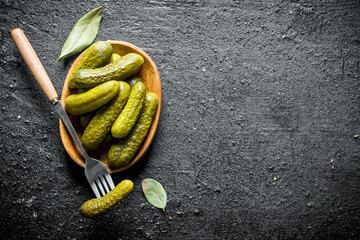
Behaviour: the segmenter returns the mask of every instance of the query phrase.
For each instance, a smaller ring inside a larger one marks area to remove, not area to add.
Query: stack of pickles
[[[108,153],[109,166],[112,168],[118,168],[127,165],[134,157],[147,135],[152,123],[158,104],[158,98],[156,94],[146,91],[146,87],[141,78],[136,76],[144,62],[143,56],[133,53],[129,53],[123,56],[114,53],[110,41],[99,41],[88,48],[70,76],[68,86],[74,89],[78,89],[78,93],[70,95],[65,102],[65,107],[68,112],[73,115],[80,115],[80,122],[84,130],[82,137],[82,143],[83,147],[89,150],[96,150],[104,141],[114,141]]]

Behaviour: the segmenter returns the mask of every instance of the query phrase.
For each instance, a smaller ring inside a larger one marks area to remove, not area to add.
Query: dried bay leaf
[[[164,212],[166,210],[165,209],[167,201],[167,195],[162,185],[157,181],[153,179],[147,178],[149,179],[144,179],[142,182],[142,188],[147,201],[155,207],[163,209]]]
[[[102,16],[102,8],[107,5],[105,4],[100,7],[94,9],[89,12],[81,18],[78,21],[74,27],[71,31],[67,39],[62,48],[60,56],[57,61],[58,62],[68,57],[80,52],[90,45],[95,39],[98,32],[99,27]]]

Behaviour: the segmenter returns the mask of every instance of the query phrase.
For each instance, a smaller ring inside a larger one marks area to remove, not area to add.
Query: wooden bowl
[[[144,63],[137,75],[142,78],[146,87],[148,92],[156,93],[159,99],[159,104],[152,125],[144,142],[134,158],[130,163],[123,167],[115,169],[111,169],[108,164],[107,153],[112,143],[104,143],[96,151],[88,151],[89,156],[99,160],[105,164],[110,173],[117,173],[126,170],[140,160],[140,159],[145,153],[149,147],[154,137],[159,120],[160,115],[162,98],[161,91],[161,83],[159,74],[156,66],[150,57],[143,51],[139,48],[127,42],[115,41],[111,41],[113,48],[113,52],[122,56],[128,53],[136,53],[140,55],[144,58]],[[78,164],[83,167],[85,167],[83,156],[68,132],[61,119],[59,122],[61,139],[66,150],[70,157]],[[84,54],[84,51],[75,61],[72,65],[65,80],[61,97],[62,104],[65,105],[66,98],[71,94],[75,93],[75,90],[69,89],[68,84],[69,78],[72,72]],[[74,116],[68,113],[70,119],[81,141],[82,133],[84,129],[81,128],[79,121],[79,116]]]

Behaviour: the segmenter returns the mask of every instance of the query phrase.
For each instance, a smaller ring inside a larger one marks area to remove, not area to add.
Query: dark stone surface
[[[360,139],[352,137],[360,132],[360,84],[359,80],[360,38],[360,5],[357,0],[295,1],[170,1],[166,0],[109,2],[104,12],[97,40],[121,40],[131,42],[146,51],[158,66],[163,85],[163,106],[157,134],[151,149],[142,161],[125,173],[113,175],[116,184],[127,177],[135,183],[134,191],[111,211],[92,219],[85,219],[78,210],[83,202],[94,197],[81,168],[74,163],[63,148],[58,129],[58,120],[19,54],[9,32],[16,27],[21,27],[30,40],[53,82],[57,92],[61,94],[63,82],[74,58],[55,64],[63,44],[76,21],[89,10],[104,3],[96,1],[0,1],[0,6],[0,124],[0,181],[1,201],[0,230],[2,239],[156,239],[360,239]],[[141,180],[150,177],[156,179],[164,185],[168,195],[168,205],[165,213],[147,203],[141,191]]]

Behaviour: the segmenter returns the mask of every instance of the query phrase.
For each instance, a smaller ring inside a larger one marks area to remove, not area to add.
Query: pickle
[[[83,69],[79,70],[75,73],[73,77],[72,82],[77,88],[91,88],[110,80],[116,80],[121,81],[126,79],[134,75],[138,72],[144,61],[143,57],[137,54],[133,53],[129,53],[121,58],[119,61],[107,64],[107,65],[101,68],[91,69]]]
[[[83,129],[85,129],[88,124],[93,116],[94,114],[94,112],[89,112],[87,113],[86,113],[82,115],[80,115],[80,124]],[[76,93],[83,93],[87,91],[86,89],[77,89]]]
[[[113,190],[102,197],[86,201],[81,207],[80,210],[82,214],[86,217],[93,217],[105,212],[111,208],[117,203],[121,200],[132,191],[133,187],[133,182],[129,180],[124,180],[116,186]]]
[[[99,147],[104,140],[110,132],[112,126],[115,121],[121,112],[127,101],[129,97],[130,91],[130,86],[126,82],[120,81],[119,84],[119,92],[115,98],[109,104],[105,105],[98,110],[87,126],[82,136],[82,144],[86,149],[90,150],[94,150]]]
[[[113,137],[118,138],[122,138],[128,135],[135,124],[140,114],[143,105],[145,100],[146,90],[146,86],[142,83],[138,81],[131,89],[130,95],[128,101],[125,106],[123,110],[116,120],[111,128],[111,133]]]
[[[106,65],[109,61],[112,56],[113,50],[112,46],[110,42],[111,41],[100,41],[93,44],[87,49],[82,57],[78,63],[75,67],[72,73],[69,78],[69,87],[72,88],[76,88],[76,86],[72,83],[72,79],[74,75],[78,70],[83,69],[92,69],[102,67]]]
[[[81,115],[92,111],[102,106],[108,102],[118,94],[119,90],[119,81],[109,81],[83,93],[75,94],[71,95],[66,99],[65,104],[65,108],[70,114],[75,115]]]
[[[110,168],[118,168],[127,165],[134,157],[142,143],[146,137],[149,130],[152,124],[153,119],[155,115],[158,104],[158,98],[156,94],[150,92],[146,94],[146,100],[140,116],[134,128],[131,132],[127,137],[112,145],[108,153],[108,160]]]
[[[132,77],[126,80],[126,81],[130,86],[131,87],[134,85],[138,82],[143,82],[143,81],[140,77],[134,76],[136,77]]]
[[[114,53],[111,55],[110,62],[111,63],[113,63],[119,61],[121,58],[122,57],[118,54]]]

